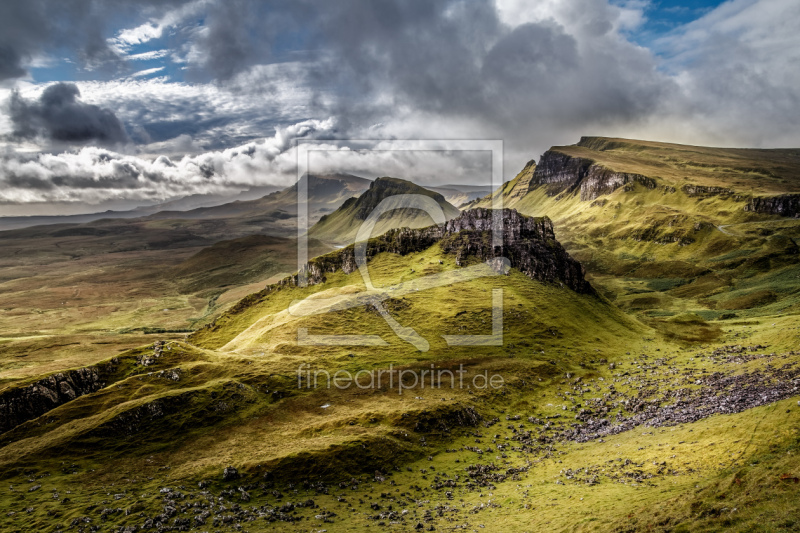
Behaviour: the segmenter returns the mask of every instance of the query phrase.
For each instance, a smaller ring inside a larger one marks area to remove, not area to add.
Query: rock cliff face
[[[425,249],[439,242],[445,252],[454,254],[458,265],[463,265],[472,261],[481,262],[496,257],[506,257],[513,268],[520,270],[532,279],[549,283],[560,283],[579,293],[593,293],[593,287],[584,279],[585,271],[581,264],[569,256],[555,238],[552,223],[548,217],[536,218],[523,216],[513,209],[502,210],[503,228],[503,246],[493,247],[491,242],[493,211],[484,207],[463,212],[460,216],[446,222],[443,226],[432,226],[420,229],[403,228],[390,231],[383,235],[371,240],[367,249],[367,259],[381,252],[389,252],[403,255]],[[324,255],[309,262],[306,268],[308,284],[324,282],[327,274],[341,270],[349,274],[357,269],[353,245],[339,251]],[[281,280],[280,285],[293,285],[297,283],[297,275]]]
[[[0,394],[0,433],[4,433],[20,424],[33,419],[55,408],[80,396],[94,392],[103,387],[99,370],[95,368],[83,368],[52,375],[26,387],[12,389]]]
[[[771,214],[789,217],[800,217],[800,194],[786,194],[782,195],[769,197],[757,197],[751,198],[745,206],[743,210],[765,214]]]
[[[590,159],[575,157],[549,149],[542,157],[533,174],[531,185],[546,186],[548,195],[554,196],[563,192],[569,192],[580,191],[580,197],[582,201],[593,200],[602,195],[610,193],[622,186],[635,183],[639,183],[649,189],[653,189],[657,186],[655,180],[639,174],[618,172],[599,165]]]
[[[505,200],[509,206],[523,199],[531,190],[536,167],[535,160],[530,160],[520,173],[514,187],[509,191]]]

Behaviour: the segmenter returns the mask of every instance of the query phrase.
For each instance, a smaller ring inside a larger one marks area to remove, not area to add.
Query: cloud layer
[[[117,7],[130,23],[122,28],[111,24],[122,19],[95,1],[31,2],[0,6],[0,81],[23,77],[35,59],[59,49],[73,50],[75,63],[96,78],[70,85],[21,84],[8,101],[9,136],[74,146],[74,151],[23,155],[12,141],[0,162],[0,197],[6,202],[74,201],[95,202],[120,197],[149,199],[249,185],[285,183],[293,173],[292,137],[327,139],[462,138],[505,140],[507,175],[551,145],[573,143],[582,135],[611,135],[690,143],[768,147],[800,145],[800,32],[800,5],[791,0],[730,0],[691,23],[649,40],[647,48],[637,43],[637,33],[654,5],[646,1],[574,0],[412,0],[312,2],[308,1],[202,0],[163,2],[122,1]],[[363,157],[354,167],[375,175],[402,172],[402,157]],[[453,163],[453,174],[469,179],[467,157]],[[89,145],[118,145],[115,152]],[[84,20],[73,14],[79,8],[88,13]],[[438,172],[439,158],[427,163]]]
[[[464,181],[491,182],[491,161],[488,152],[453,151],[410,150],[397,150],[392,141],[369,142],[369,149],[361,150],[324,140],[335,129],[333,120],[309,120],[276,130],[275,134],[267,139],[220,151],[207,152],[174,160],[163,155],[151,160],[95,147],[86,147],[74,152],[8,157],[0,160],[0,204],[81,202],[94,205],[116,200],[138,200],[142,202],[157,202],[194,194],[230,194],[258,186],[268,185],[288,186],[297,179],[297,139],[315,140],[314,150],[309,157],[308,171],[315,174],[347,171],[371,177],[390,175],[430,184]]]

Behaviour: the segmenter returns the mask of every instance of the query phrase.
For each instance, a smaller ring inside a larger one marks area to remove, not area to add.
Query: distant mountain
[[[152,205],[141,206],[128,210],[108,210],[100,212],[70,215],[0,216],[0,231],[19,229],[41,225],[64,224],[83,224],[102,219],[128,219],[146,216],[162,211],[183,211],[205,207],[211,207],[235,201],[244,201],[257,199],[280,189],[274,186],[265,186],[261,187],[253,187],[234,195],[196,194]]]
[[[491,185],[473,185],[451,184],[447,184],[435,187],[425,187],[429,190],[442,194],[447,202],[460,208],[463,205],[485,196],[491,193],[493,189]]]
[[[439,204],[448,220],[459,215],[460,211],[446,200],[442,194],[427,189],[406,180],[388,177],[383,177],[375,180],[361,196],[347,200],[334,213],[324,216],[309,230],[309,236],[325,241],[342,244],[353,242],[359,228],[381,201],[392,196],[404,194],[416,194],[430,197]],[[403,208],[386,213],[374,228],[373,235],[379,235],[393,228],[404,227],[419,228],[431,225],[432,219],[424,212],[413,208]]]
[[[185,211],[163,211],[153,214],[150,218],[167,219],[211,219],[237,217],[258,217],[268,213],[280,212],[291,218],[296,217],[298,198],[298,182],[284,189],[255,200],[230,202],[222,205]],[[347,199],[360,194],[370,186],[370,180],[349,174],[307,175],[300,179],[307,184],[308,213],[311,222],[315,221],[324,214],[332,212],[344,203]]]
[[[254,200],[282,189],[277,186],[260,186],[251,188],[235,195],[208,195],[196,194],[150,206],[142,206],[133,210],[145,214],[150,214],[166,210],[175,210],[184,211],[206,207],[211,207],[237,201],[245,201]]]
[[[198,220],[228,218],[258,218],[266,214],[293,221],[297,210],[297,183],[279,191],[276,187],[255,187],[234,196],[206,195],[194,195],[151,206],[142,206],[128,211],[108,211],[88,214],[59,216],[0,217],[0,231],[18,229],[40,225],[61,224],[84,224],[103,219],[133,219],[137,218]],[[309,217],[311,224],[324,214],[332,212],[350,197],[356,196],[368,188],[371,180],[348,174],[327,174],[302,177],[308,184]]]

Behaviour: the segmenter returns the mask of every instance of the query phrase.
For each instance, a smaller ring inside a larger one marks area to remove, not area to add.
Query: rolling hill
[[[356,198],[336,179],[312,185],[316,214],[339,203],[312,228],[305,286],[294,269],[293,213],[277,207],[297,198],[289,187],[258,207],[235,204],[185,220],[153,218],[36,228],[0,233],[0,476],[0,529],[99,531],[448,531],[795,531],[800,442],[797,401],[800,382],[800,274],[798,270],[797,151],[702,148],[624,139],[584,138],[576,146],[554,147],[496,192],[504,198],[502,247],[493,246],[491,196],[477,199],[460,213],[440,194],[397,179],[379,178]],[[447,222],[433,226],[420,212],[397,212],[377,227],[364,249],[367,266],[360,269],[351,238],[376,204],[396,194],[422,194],[443,208]],[[350,245],[334,249],[322,240]]]
[[[343,203],[335,212],[324,216],[309,230],[309,236],[321,240],[340,244],[353,242],[360,227],[377,206],[384,200],[399,195],[420,195],[431,198],[440,206],[446,220],[459,215],[459,210],[444,199],[440,193],[431,191],[408,181],[395,178],[383,177],[372,182],[369,188],[357,198],[352,198]],[[428,226],[433,220],[424,212],[415,208],[404,208],[393,210],[382,215],[375,226],[373,234],[378,235],[393,228],[404,227],[416,228]]]

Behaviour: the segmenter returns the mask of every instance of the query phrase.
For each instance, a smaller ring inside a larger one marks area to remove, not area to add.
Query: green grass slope
[[[4,490],[0,492],[0,526],[5,531],[95,526],[107,531],[152,526],[236,531],[238,524],[250,531],[363,531],[461,528],[522,531],[793,531],[798,506],[793,487],[800,470],[797,455],[798,424],[796,395],[749,409],[665,424],[637,425],[585,441],[563,437],[597,416],[607,417],[612,425],[649,409],[661,409],[714,388],[717,381],[741,375],[766,386],[782,386],[781,371],[797,375],[797,323],[786,317],[777,328],[756,321],[731,327],[719,343],[692,350],[626,327],[602,301],[591,296],[612,316],[599,324],[615,329],[588,350],[581,343],[596,332],[588,322],[579,338],[548,339],[544,330],[540,347],[506,346],[491,353],[433,354],[439,366],[465,364],[467,382],[487,370],[507,378],[500,389],[454,389],[411,386],[401,395],[386,385],[374,389],[298,388],[291,353],[245,354],[204,349],[179,342],[169,343],[152,365],[136,364],[153,351],[151,346],[119,355],[105,388],[66,404],[0,437],[0,462]],[[325,368],[372,369],[387,365],[379,354],[341,349],[318,353],[307,347],[306,359]],[[503,282],[516,301],[536,283],[512,275]],[[402,369],[430,367],[419,352],[402,356]],[[723,399],[743,388],[734,383],[718,392]],[[560,312],[549,308],[545,292],[536,299],[546,314]],[[223,480],[223,468],[234,465],[239,476]],[[732,342],[761,346],[756,351],[730,348]],[[461,315],[472,328],[481,322]]]
[[[583,137],[576,145],[555,147],[551,150],[577,157],[590,159],[601,165],[620,172],[634,173],[656,178],[665,184],[680,187],[688,183],[701,186],[729,188],[741,193],[763,194],[797,192],[800,188],[800,149],[767,149],[715,148],[636,140],[599,137]]]
[[[551,185],[537,182],[535,166],[530,165],[495,194],[502,194],[505,204],[531,216],[548,216],[553,220],[557,236],[571,254],[583,263],[597,288],[623,308],[668,333],[675,327],[665,319],[688,312],[716,321],[795,312],[800,306],[800,275],[797,264],[800,221],[790,217],[747,211],[749,199],[759,195],[800,192],[800,162],[797,150],[762,150],[706,148],[619,139],[583,138],[578,145],[552,148],[550,152],[584,160],[584,167],[598,165],[609,172],[644,176],[646,180],[632,181],[591,199],[582,199],[577,190],[554,191]],[[490,205],[491,197],[486,197],[478,205]],[[701,340],[690,335],[687,341]]]
[[[360,227],[370,214],[384,199],[403,194],[415,194],[432,198],[441,208],[447,220],[458,215],[460,211],[444,199],[440,193],[431,191],[408,181],[395,178],[377,178],[361,196],[348,200],[334,212],[321,218],[309,231],[309,236],[321,240],[341,244],[352,243]],[[393,228],[406,227],[417,228],[429,226],[432,222],[431,217],[419,209],[405,208],[385,213],[379,220],[373,231],[373,235],[379,235]]]
[[[784,532],[797,531],[800,436],[800,273],[797,269],[798,220],[745,210],[749,196],[793,193],[792,151],[721,150],[592,137],[560,150],[592,159],[572,168],[590,169],[607,182],[582,201],[580,187],[567,188],[537,181],[545,170],[555,177],[554,166],[531,163],[500,191],[508,207],[553,219],[560,242],[587,267],[599,294],[578,294],[559,284],[535,282],[517,270],[416,291],[428,276],[469,269],[438,244],[406,254],[378,253],[368,264],[375,287],[400,286],[384,303],[388,315],[428,340],[431,348],[422,352],[396,335],[378,309],[363,299],[368,289],[359,272],[325,271],[318,284],[300,288],[284,281],[247,295],[246,284],[218,296],[227,310],[194,333],[132,348],[111,342],[116,353],[97,363],[102,381],[97,390],[64,403],[0,435],[0,531],[349,531],[744,531]],[[242,263],[244,273],[270,265],[282,241],[250,237],[175,256],[168,264],[190,283],[218,285]],[[0,337],[5,379],[21,363],[26,371],[0,383],[0,405],[53,372],[84,365],[75,357],[48,364],[22,363],[42,340],[34,334],[29,339]],[[491,334],[493,290],[503,289],[503,343],[497,346],[448,346],[442,335]],[[380,346],[308,345],[297,342],[300,328],[312,335],[378,335]],[[347,371],[373,386],[325,386],[336,371]],[[418,381],[410,373],[464,369],[463,386],[441,374]],[[7,307],[20,308],[23,294],[0,293]],[[152,279],[159,266],[140,259],[141,277]],[[493,374],[503,377],[497,388],[476,385]],[[21,283],[22,264],[3,285]],[[56,325],[56,306],[42,315]],[[22,322],[12,309],[1,316]]]
[[[212,289],[243,285],[262,280],[281,273],[291,272],[296,269],[296,240],[262,235],[252,235],[247,237],[219,242],[200,251],[175,267],[171,275],[185,285],[184,291],[189,293]],[[328,252],[332,248],[312,239],[308,244],[310,256],[316,256]]]

